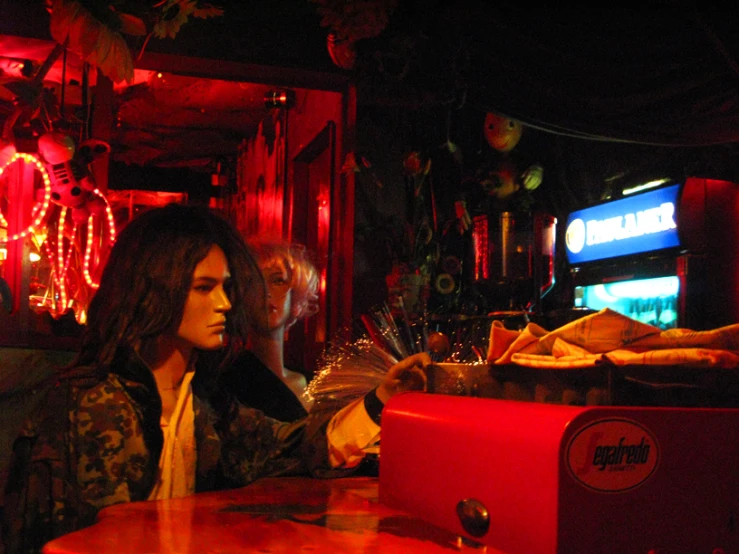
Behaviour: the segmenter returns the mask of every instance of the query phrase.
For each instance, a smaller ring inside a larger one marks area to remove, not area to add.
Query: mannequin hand
[[[391,367],[384,380],[378,387],[376,391],[377,398],[384,404],[393,396],[400,392],[415,390],[426,391],[427,379],[425,371],[426,367],[432,363],[429,354],[424,352],[407,357]]]

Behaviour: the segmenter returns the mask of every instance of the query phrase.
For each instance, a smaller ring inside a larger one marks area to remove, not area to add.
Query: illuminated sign
[[[574,212],[568,216],[565,241],[569,263],[574,264],[680,246],[676,220],[676,209],[680,185],[672,186]]]

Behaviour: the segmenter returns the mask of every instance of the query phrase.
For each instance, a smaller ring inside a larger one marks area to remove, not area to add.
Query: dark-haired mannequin
[[[427,356],[410,358],[398,364],[368,401],[329,415],[328,426],[304,420],[287,424],[267,417],[262,412],[242,406],[226,390],[213,405],[195,391],[191,383],[197,359],[197,372],[215,372],[214,365],[205,363],[210,354],[230,347],[235,341],[225,341],[226,333],[236,339],[246,338],[247,305],[265,303],[257,265],[234,227],[218,214],[201,207],[171,205],[141,214],[121,231],[102,275],[100,286],[90,306],[80,353],[72,367],[51,379],[44,399],[23,426],[15,443],[3,508],[3,539],[7,554],[39,551],[47,540],[94,523],[98,510],[115,503],[179,497],[215,487],[244,486],[260,476],[323,472],[325,468],[350,469],[359,462],[368,439],[362,421],[373,418],[367,407],[381,407],[388,397],[408,387],[403,376],[431,362]]]

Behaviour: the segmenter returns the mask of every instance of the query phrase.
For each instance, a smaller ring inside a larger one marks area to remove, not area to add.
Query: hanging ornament
[[[51,201],[64,207],[73,209],[72,216],[77,223],[83,223],[91,213],[86,203],[91,200],[91,193],[94,188],[86,167],[74,159],[76,151],[74,141],[71,137],[62,133],[55,132],[42,135],[38,140],[38,148],[40,154],[46,162],[51,181]]]
[[[487,194],[500,200],[506,200],[513,196],[519,189],[520,187],[517,181],[517,168],[512,160],[506,157],[499,162],[498,166],[488,171],[480,181],[480,185]]]
[[[484,126],[484,134],[487,141],[492,148],[502,152],[509,152],[517,145],[521,137],[523,130],[522,124],[518,121],[493,113],[487,113]]]
[[[539,164],[533,164],[521,173],[520,180],[526,190],[531,191],[536,190],[541,184],[543,180],[543,167]]]
[[[335,33],[329,33],[327,37],[327,49],[332,60],[335,65],[342,69],[349,70],[354,67],[356,60],[356,50],[353,42],[346,38],[338,38]]]
[[[442,360],[447,357],[451,349],[451,345],[448,336],[441,332],[431,332],[428,337],[428,350],[433,357],[438,360]]]

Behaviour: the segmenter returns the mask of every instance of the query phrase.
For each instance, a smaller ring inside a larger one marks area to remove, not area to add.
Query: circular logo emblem
[[[566,454],[566,464],[571,476],[582,485],[592,490],[603,492],[623,492],[628,491],[640,485],[653,475],[658,465],[659,457],[659,446],[653,434],[637,422],[626,419],[613,418],[595,421],[576,432],[567,445]]]
[[[572,221],[567,228],[565,240],[567,249],[574,254],[581,252],[585,244],[586,233],[585,228],[585,224],[583,220],[578,218]]]

